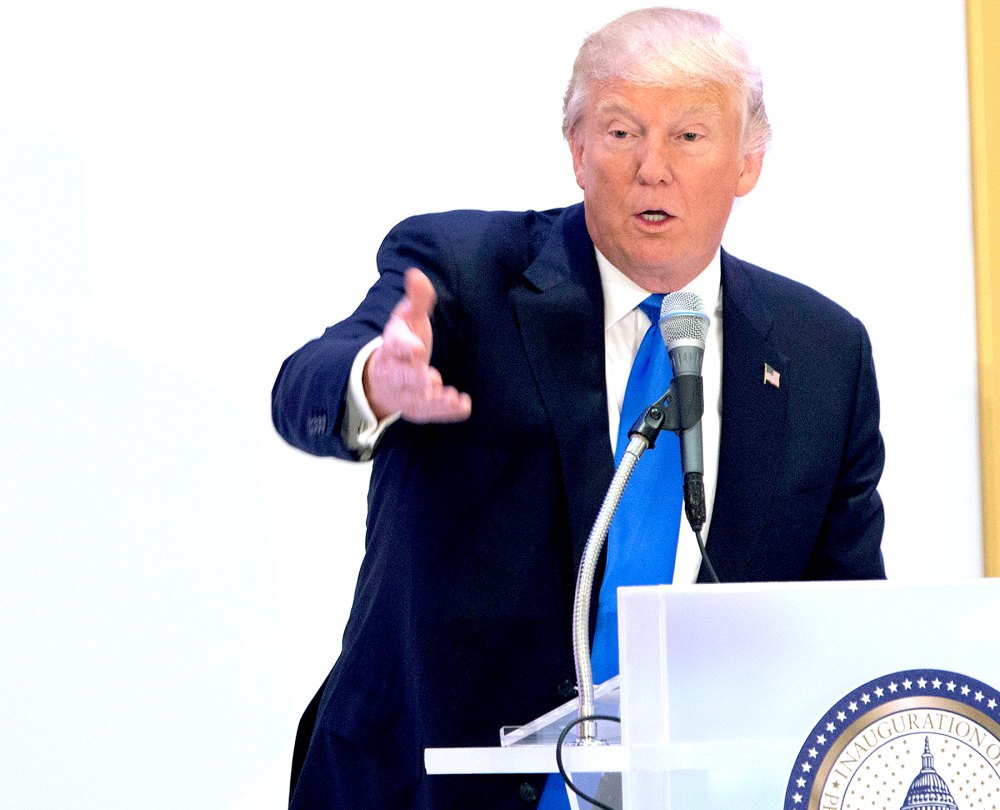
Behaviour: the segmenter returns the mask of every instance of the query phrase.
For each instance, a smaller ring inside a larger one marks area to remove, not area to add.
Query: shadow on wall
[[[236,408],[192,380],[107,344],[81,326],[77,314],[86,291],[87,227],[81,158],[70,143],[32,125],[0,121],[0,365],[3,392],[0,399],[0,529],[4,556],[0,571],[0,643],[5,659],[0,671],[0,755],[5,775],[0,782],[0,804],[6,807],[145,808],[217,808],[232,800],[288,747],[285,739],[261,739],[261,731],[282,723],[286,687],[279,657],[255,650],[252,641],[274,614],[271,564],[257,516],[252,431]]]

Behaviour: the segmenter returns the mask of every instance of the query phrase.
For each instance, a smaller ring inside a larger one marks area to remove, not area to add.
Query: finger
[[[443,385],[440,372],[427,364],[395,358],[385,352],[383,346],[372,355],[364,373],[364,387],[369,402],[378,419],[396,411],[411,422],[454,422],[468,418],[471,412],[471,398],[453,387]]]
[[[413,400],[402,412],[403,417],[414,423],[426,423],[435,422],[439,423],[464,421],[471,415],[471,399],[468,394],[462,393],[450,386],[445,386],[430,394]]]
[[[430,395],[436,390],[441,388],[440,374],[426,364],[411,360],[404,360],[383,356],[378,363],[372,367],[372,378],[383,383],[383,389],[386,393],[399,398],[408,397],[422,397]]]

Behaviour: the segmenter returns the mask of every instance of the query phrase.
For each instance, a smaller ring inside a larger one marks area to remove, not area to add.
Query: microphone
[[[689,524],[696,534],[700,532],[706,520],[706,509],[703,478],[703,457],[701,420],[704,410],[702,366],[709,321],[699,297],[693,293],[681,291],[667,294],[662,303],[659,327],[670,358],[674,376],[673,386],[676,392],[680,426],[679,434],[684,487],[685,510]]]

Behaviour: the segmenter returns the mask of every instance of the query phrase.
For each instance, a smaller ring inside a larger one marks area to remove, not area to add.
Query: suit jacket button
[[[558,695],[562,698],[569,699],[576,697],[577,693],[577,689],[576,685],[573,681],[566,679],[559,684],[557,688]]]
[[[522,802],[529,803],[537,801],[539,797],[537,789],[531,784],[526,781],[519,786],[519,798]]]

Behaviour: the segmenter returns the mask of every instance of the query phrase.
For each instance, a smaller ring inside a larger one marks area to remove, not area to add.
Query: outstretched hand
[[[367,360],[363,374],[363,383],[366,396],[377,418],[381,419],[397,411],[408,421],[419,423],[464,421],[471,414],[471,398],[453,387],[444,385],[439,371],[429,365],[433,339],[430,318],[436,303],[436,294],[430,280],[420,271],[412,267],[404,277],[404,296],[394,309],[383,331],[383,343]]]

